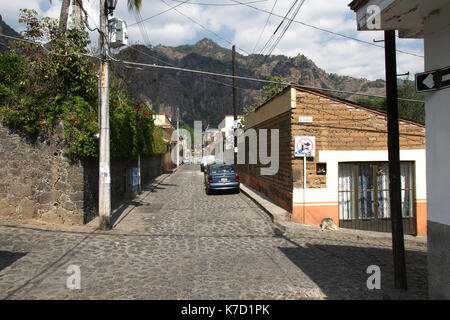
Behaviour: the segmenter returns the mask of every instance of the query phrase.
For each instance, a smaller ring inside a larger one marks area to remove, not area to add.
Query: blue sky
[[[154,46],[159,44],[171,46],[194,43],[206,36],[224,47],[230,48],[233,42],[241,53],[259,53],[282,19],[272,15],[267,26],[262,33],[268,14],[251,8],[236,4],[233,0],[192,0],[177,7],[178,10],[213,32],[206,31],[200,26],[174,10],[144,22],[146,35],[141,30],[138,25],[130,26],[129,31],[130,42],[143,44],[146,37],[150,40],[150,44]],[[384,77],[384,49],[336,36],[301,24],[293,23],[272,53],[290,56],[305,55],[326,71],[344,75],[373,80]],[[297,15],[296,20],[318,27],[370,42],[374,39],[383,39],[383,31],[357,31],[355,15],[348,6],[349,0],[306,0]],[[3,1],[0,5],[0,12],[4,21],[17,30],[24,28],[17,23],[19,8],[32,8],[37,10],[41,16],[59,17],[61,1],[37,0]],[[410,80],[415,73],[422,72],[424,68],[423,58],[401,53],[397,53],[398,73],[410,72]],[[140,14],[144,19],[170,8],[162,0],[144,0]],[[423,40],[397,39],[397,49],[423,55]],[[136,23],[136,16],[128,12],[125,0],[119,0],[114,16],[127,20],[129,25]],[[84,6],[92,18],[91,25],[98,24],[99,0],[84,0]],[[242,2],[255,2],[250,5],[270,12],[276,0],[238,0]],[[278,0],[274,10],[276,14],[284,16],[294,0]],[[179,4],[181,0],[164,0],[170,7]],[[94,43],[97,43],[97,34],[92,34]],[[255,45],[261,34],[261,38],[254,52]],[[212,32],[227,40],[225,41],[216,36]]]

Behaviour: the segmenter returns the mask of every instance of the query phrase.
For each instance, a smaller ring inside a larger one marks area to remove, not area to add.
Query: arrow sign
[[[432,91],[450,87],[450,66],[445,68],[421,73],[415,75],[416,88],[416,92],[421,92]]]
[[[294,141],[295,145],[294,156],[299,157],[314,157],[315,155],[315,137],[313,136],[296,136]]]

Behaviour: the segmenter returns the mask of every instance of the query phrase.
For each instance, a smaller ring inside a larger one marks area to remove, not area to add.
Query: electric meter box
[[[111,48],[118,48],[122,46],[126,46],[128,43],[127,22],[121,19],[112,18],[114,19],[109,20],[110,28],[110,44]]]

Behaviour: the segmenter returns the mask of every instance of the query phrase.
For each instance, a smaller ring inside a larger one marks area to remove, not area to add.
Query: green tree
[[[21,56],[14,52],[0,56],[0,115],[4,123],[13,130],[34,139],[40,135],[44,138],[52,134],[55,124],[62,121],[67,145],[66,153],[70,156],[93,157],[98,156],[98,123],[97,119],[98,93],[95,60],[88,56],[89,35],[83,30],[72,29],[61,35],[58,30],[59,26],[56,19],[47,18],[37,19],[37,11],[22,9],[19,21],[25,24],[24,38],[46,44],[44,46],[34,43],[21,43]],[[149,155],[158,153],[163,143],[162,137],[156,134],[151,111],[139,105],[140,101],[127,90],[122,80],[112,76],[110,98],[111,136],[112,157],[132,157],[138,154]]]
[[[270,83],[266,85],[261,88],[262,93],[262,97],[257,100],[257,102],[243,107],[243,114],[245,115],[253,111],[260,105],[264,103],[283,90],[288,82],[285,78],[280,77],[268,76],[267,80],[273,81],[273,83]]]
[[[423,123],[425,122],[425,108],[424,103],[411,101],[399,100],[398,103],[399,116],[410,120],[417,121]],[[399,98],[415,100],[424,100],[424,94],[416,92],[413,83],[409,81],[405,81],[403,84],[399,85],[398,90],[398,96]],[[360,98],[356,101],[363,105],[385,111],[387,110],[387,105],[386,98]]]

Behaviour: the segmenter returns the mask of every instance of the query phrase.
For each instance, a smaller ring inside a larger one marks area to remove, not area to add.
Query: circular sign
[[[315,137],[295,137],[295,156],[312,157],[314,157],[315,149]]]

